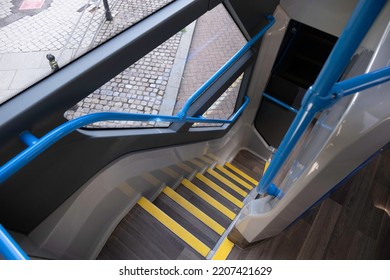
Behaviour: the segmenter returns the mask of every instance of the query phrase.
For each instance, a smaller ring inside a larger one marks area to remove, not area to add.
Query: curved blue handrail
[[[227,120],[219,119],[210,119],[199,117],[187,117],[183,119],[177,116],[151,115],[125,113],[111,112],[104,112],[88,114],[67,122],[57,127],[39,139],[34,138],[26,132],[21,133],[22,139],[34,139],[34,141],[24,140],[29,147],[10,160],[0,168],[0,183],[2,183],[31,161],[37,156],[47,149],[59,140],[74,131],[80,128],[93,123],[101,121],[115,120],[126,121],[151,121],[168,122],[215,123],[230,123],[234,122],[246,107],[250,100],[246,95],[243,105]]]
[[[196,122],[201,123],[233,123],[245,108],[249,102],[249,98],[245,97],[244,103],[238,111],[227,120],[219,119],[209,119],[201,117],[193,117],[187,116],[187,111],[195,100],[214,82],[236,61],[261,38],[261,37],[272,25],[275,21],[274,16],[268,16],[269,23],[247,43],[226,63],[188,99],[181,110],[174,116],[157,115],[109,112],[104,112],[88,114],[67,122],[54,129],[38,140],[35,136],[28,132],[21,132],[20,139],[29,147],[10,160],[0,168],[0,183],[2,183],[37,156],[51,146],[60,139],[72,132],[82,127],[96,122],[112,120],[127,121],[150,121],[163,122],[192,123]]]
[[[29,258],[19,246],[15,241],[4,228],[0,223],[0,255],[4,256],[5,259],[12,260],[29,260]]]

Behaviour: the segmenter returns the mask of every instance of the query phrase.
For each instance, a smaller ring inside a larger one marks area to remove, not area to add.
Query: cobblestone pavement
[[[161,112],[161,108],[175,61],[178,49],[181,42],[183,31],[181,31],[111,80],[74,106],[65,113],[65,118],[72,119],[90,113],[105,111],[134,113],[157,114],[167,114],[167,112]],[[123,30],[151,13],[158,8],[172,1],[173,0],[159,1],[148,1],[134,0],[132,1],[120,1],[113,9],[119,11],[115,16],[113,22],[105,22],[97,34],[93,45],[97,45]],[[105,121],[88,126],[92,128],[112,128],[135,127],[167,126],[166,123],[123,121]]]
[[[66,118],[71,119],[90,113],[104,111],[155,114],[160,114],[160,109],[168,83],[178,47],[183,33],[181,31],[163,44],[111,80],[86,98],[81,101],[75,106],[66,112]],[[147,122],[119,121],[109,121],[92,124],[90,127],[95,128],[109,128],[132,127],[136,126],[147,127],[155,126],[155,122],[145,123]],[[165,126],[168,124],[163,124],[159,123],[159,126]]]
[[[0,19],[2,19],[12,14],[11,9],[13,7],[12,0],[2,0],[0,3]]]
[[[179,95],[174,112],[176,113],[181,109],[188,97],[221,67],[226,62],[247,42],[223,6],[220,5],[198,19],[182,80],[179,91]],[[226,119],[233,113],[240,84],[241,78],[239,78],[210,108],[203,116],[209,118],[215,118]]]
[[[0,53],[10,53],[29,52],[50,51],[59,50],[64,47],[71,49],[78,48],[81,38],[84,36],[82,47],[87,47],[93,38],[100,23],[100,19],[102,18],[103,10],[101,9],[91,12],[87,10],[83,12],[83,8],[88,1],[84,0],[52,0],[50,7],[47,8],[32,16],[28,15],[29,11],[17,11],[20,13],[26,13],[26,15],[18,20],[10,23],[0,29]],[[71,37],[75,24],[79,21],[77,28]],[[96,18],[95,20],[90,20]]]

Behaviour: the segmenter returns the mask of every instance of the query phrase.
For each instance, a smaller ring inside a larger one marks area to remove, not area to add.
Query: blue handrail
[[[195,91],[193,95],[189,98],[177,115],[183,118],[185,118],[190,107],[195,100],[208,88],[236,61],[247,51],[254,45],[275,22],[275,18],[271,15],[268,15],[267,18],[269,22],[264,28],[260,31],[247,43],[230,59],[211,77],[200,87]]]
[[[19,246],[15,241],[4,228],[0,223],[0,255],[2,255],[5,259],[12,260],[29,260],[29,258]]]
[[[371,87],[390,81],[390,65],[381,69],[376,70],[365,74],[354,77],[347,80],[336,83],[332,88],[331,92],[333,92],[339,96],[347,96],[364,90]]]
[[[277,104],[286,109],[294,113],[298,113],[298,110],[292,107],[277,99],[266,93],[263,93],[263,96]]]
[[[367,32],[386,2],[386,0],[371,1],[369,0],[360,0],[342,33],[315,82],[306,93],[302,102],[302,106],[286,134],[279,147],[267,170],[259,183],[257,188],[260,193],[269,193],[280,198],[283,194],[272,181],[279,170],[314,117],[316,113],[326,108],[331,106],[342,97],[332,90],[337,80],[341,75],[346,67],[349,63],[352,56]],[[362,87],[356,87],[356,82],[361,84],[363,80],[360,79],[352,83],[357,89]],[[341,84],[352,90],[353,87],[348,86],[348,83]],[[370,74],[366,79],[371,80],[374,79]],[[371,83],[366,81],[367,86]]]
[[[211,119],[196,117],[186,117],[185,120],[177,116],[151,115],[126,113],[110,112],[104,112],[88,114],[67,122],[54,129],[39,139],[35,138],[33,135],[26,131],[21,134],[21,139],[28,147],[23,151],[10,160],[0,168],[0,183],[2,183],[31,161],[37,156],[47,149],[59,140],[74,131],[80,128],[93,123],[101,121],[113,120],[132,121],[150,121],[173,122],[181,122],[216,123],[231,123],[235,121],[246,107],[250,100],[246,95],[243,105],[227,120],[217,119]]]

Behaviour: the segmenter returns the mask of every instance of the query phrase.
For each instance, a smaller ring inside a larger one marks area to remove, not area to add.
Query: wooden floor
[[[357,173],[343,183],[341,187],[327,198],[310,210],[278,236],[268,239],[249,249],[242,249],[235,247],[227,259],[390,259],[390,149],[388,148],[373,159]],[[236,159],[238,163],[252,170],[260,171],[263,167],[263,163],[257,160],[248,152],[242,151]]]

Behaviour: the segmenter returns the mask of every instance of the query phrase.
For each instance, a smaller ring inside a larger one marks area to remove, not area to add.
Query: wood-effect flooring
[[[265,240],[250,248],[242,249],[235,246],[227,259],[316,259],[352,260],[357,259],[390,259],[390,149],[387,148],[371,160],[361,169],[347,180],[335,191],[322,201],[316,205],[280,234],[272,238]],[[262,168],[263,163],[246,151],[242,151],[236,158],[239,164],[253,170]]]

